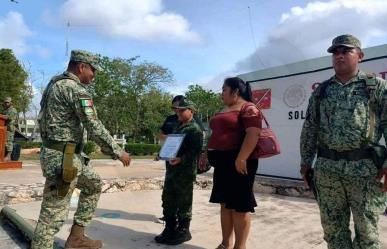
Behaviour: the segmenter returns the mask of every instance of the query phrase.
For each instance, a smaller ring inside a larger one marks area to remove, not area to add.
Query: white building
[[[300,165],[300,155],[299,146],[301,129],[305,118],[309,97],[318,84],[334,75],[334,71],[331,62],[331,56],[326,56],[318,58],[302,61],[286,65],[261,70],[239,75],[244,80],[250,82],[252,88],[254,100],[263,99],[263,112],[277,136],[281,145],[281,154],[277,156],[260,160],[258,172],[259,175],[274,177],[293,179],[300,179],[299,169]],[[386,79],[387,69],[387,45],[372,47],[364,49],[365,56],[360,65],[360,69],[367,72],[373,72],[378,76]]]

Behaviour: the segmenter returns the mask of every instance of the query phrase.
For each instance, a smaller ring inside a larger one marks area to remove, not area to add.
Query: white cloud
[[[158,41],[163,40],[176,41],[180,41],[192,43],[200,42],[201,38],[197,33],[191,30],[188,21],[181,15],[174,13],[165,11],[162,4],[162,0],[117,0],[113,1],[107,0],[102,0],[91,2],[88,0],[67,0],[61,7],[60,14],[64,22],[70,21],[70,26],[83,26],[95,28],[99,32],[114,37],[118,37],[151,41],[153,40]]]
[[[26,42],[26,38],[32,35],[32,33],[25,23],[23,17],[20,13],[11,11],[4,18],[0,18],[0,48],[9,48],[13,50],[17,54],[23,54],[27,52],[29,48]]]
[[[387,1],[383,0],[332,0],[325,2],[317,1],[309,3],[304,7],[298,6],[293,7],[287,12],[282,14],[278,24],[266,38],[264,43],[251,55],[247,58],[237,63],[236,67],[236,71],[243,72],[280,65],[320,56],[327,55],[326,49],[329,47],[333,38],[341,34],[349,33],[358,37],[362,42],[364,47],[376,45],[373,41],[387,40]]]

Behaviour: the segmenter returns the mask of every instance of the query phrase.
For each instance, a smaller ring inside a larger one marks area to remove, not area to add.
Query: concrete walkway
[[[140,159],[132,160],[131,165],[125,169],[120,162],[121,161],[105,159],[93,160],[90,162],[103,179],[118,178],[128,179],[129,178],[145,178],[143,177],[151,178],[164,176],[165,172],[165,165],[164,161],[155,161],[148,159]],[[23,161],[23,169],[4,170],[0,170],[0,183],[4,184],[13,185],[27,184],[44,183],[44,178],[42,175],[40,164],[38,160],[33,160],[29,161]]]
[[[221,240],[221,234],[219,218],[219,208],[217,204],[212,204],[208,202],[210,191],[206,190],[195,190],[194,195],[192,230],[193,240],[178,246],[170,246],[160,245],[154,242],[153,238],[162,231],[163,225],[155,222],[162,211],[160,204],[161,190],[152,191],[131,191],[107,194],[102,195],[94,218],[88,229],[88,234],[94,238],[102,239],[105,244],[104,248],[113,249],[159,249],[164,248],[207,249],[215,248]],[[309,199],[263,194],[256,194],[259,205],[252,217],[251,234],[248,241],[247,249],[325,249],[326,245],[323,238],[318,209],[316,203]],[[17,204],[11,206],[24,218],[36,220],[40,209],[40,201],[31,203]],[[383,243],[383,249],[387,249],[387,216],[381,216],[380,225],[380,238]],[[69,219],[58,234],[57,240],[62,246],[68,235],[71,223]],[[71,218],[75,211],[73,207],[70,213]],[[74,207],[76,202],[72,201]]]
[[[162,249],[166,248],[205,249],[213,249],[220,243],[221,235],[219,216],[219,206],[208,202],[210,190],[194,190],[194,196],[192,230],[193,239],[185,244],[177,246],[170,246],[160,245],[154,242],[153,238],[163,230],[163,225],[155,222],[162,212],[161,205],[161,190],[146,190],[144,191],[131,191],[102,194],[94,219],[88,229],[88,233],[91,237],[103,240],[107,249]],[[314,200],[309,199],[257,193],[256,197],[259,204],[252,216],[252,226],[247,248],[252,249],[326,249],[321,227],[318,208]],[[134,160],[132,166],[124,169],[119,162],[110,160],[96,160],[91,162],[103,179],[120,178],[124,179],[162,177],[165,171],[163,161],[157,162],[149,160]],[[21,184],[43,182],[45,178],[41,176],[40,166],[37,161],[25,162],[23,170],[12,170],[0,171],[0,183],[13,184],[17,185]],[[30,202],[11,205],[19,215],[27,219],[36,221],[38,217],[41,201]],[[56,238],[62,246],[68,235],[76,205],[77,199],[73,198],[70,216]],[[383,244],[382,249],[387,249],[387,216],[380,215],[380,238]],[[26,248],[25,243],[20,245],[0,236],[0,249],[7,249]]]

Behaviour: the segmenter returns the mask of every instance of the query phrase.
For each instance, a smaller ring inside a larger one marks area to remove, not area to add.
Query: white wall
[[[299,171],[300,158],[299,145],[301,128],[304,121],[309,98],[313,90],[313,85],[317,82],[321,82],[331,77],[334,73],[333,68],[326,68],[325,65],[330,64],[330,58],[324,57],[313,60],[306,61],[305,68],[309,70],[314,67],[311,63],[316,65],[323,66],[323,70],[311,72],[307,73],[302,73],[303,66],[302,63],[296,63],[299,65],[298,70],[291,70],[282,75],[277,72],[287,70],[285,65],[278,71],[279,67],[272,71],[276,72],[275,77],[281,76],[276,79],[261,80],[261,76],[260,71],[240,75],[241,78],[248,81],[255,80],[260,81],[251,83],[252,90],[263,89],[271,89],[271,108],[263,111],[280,141],[282,152],[279,156],[260,160],[258,172],[260,174],[282,177],[295,178],[300,178]],[[380,77],[387,73],[387,58],[380,58],[363,62],[360,66],[362,70],[375,73]],[[381,56],[387,56],[387,44],[382,52]],[[286,76],[293,73],[300,73],[302,74],[291,76]],[[265,70],[264,76],[267,77],[268,70]]]

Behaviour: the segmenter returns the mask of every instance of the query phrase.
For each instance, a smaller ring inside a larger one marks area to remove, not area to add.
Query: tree
[[[165,119],[171,112],[171,101],[172,97],[169,93],[165,93],[156,88],[152,88],[148,93],[144,94],[142,101],[142,105],[141,120],[143,120],[140,133],[145,135],[148,141],[153,143],[157,143],[158,138],[157,138],[160,131],[160,128]]]
[[[118,58],[116,59],[111,59],[107,57],[101,57],[101,63],[102,71],[97,73],[94,84],[90,87],[94,95],[94,99],[99,117],[109,131],[114,134],[130,134],[134,141],[139,141],[144,140],[144,137],[154,136],[155,130],[154,125],[151,120],[146,120],[153,118],[143,113],[150,110],[150,101],[161,100],[157,105],[166,106],[163,102],[165,98],[159,87],[163,84],[167,84],[172,81],[172,74],[169,70],[154,63],[143,62],[137,63],[138,57],[127,59]],[[154,99],[148,97],[153,95]],[[158,111],[155,111],[156,115],[158,115]]]
[[[186,98],[192,101],[196,106],[198,110],[198,115],[201,119],[203,121],[207,123],[208,123],[210,117],[212,116],[222,108],[223,104],[219,95],[219,94],[215,93],[211,90],[205,90],[202,86],[198,85],[190,85],[187,90],[185,94]]]
[[[12,97],[15,108],[20,111],[27,111],[32,99],[31,88],[26,81],[28,75],[14,55],[11,49],[0,49],[0,102],[6,97]]]

